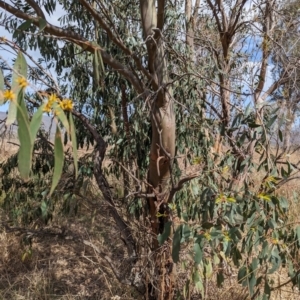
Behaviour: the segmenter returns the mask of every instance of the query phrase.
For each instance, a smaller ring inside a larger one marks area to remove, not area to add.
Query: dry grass
[[[24,242],[24,235],[17,232],[8,233],[0,226],[0,300],[21,299],[39,299],[43,300],[58,299],[76,299],[80,300],[87,299],[123,299],[143,299],[133,288],[122,285],[115,277],[106,261],[90,247],[70,239],[63,238],[46,234],[37,236],[32,239],[32,255],[27,255],[24,259],[24,255],[30,247]],[[108,212],[102,202],[100,197],[95,190],[83,200],[78,216],[74,218],[55,217],[49,229],[64,228],[72,236],[79,236],[83,239],[88,240],[110,256],[116,263],[120,261],[119,268],[122,269],[123,251],[124,246],[120,239],[120,235],[114,224],[108,216]],[[223,287],[217,289],[215,276],[206,281],[205,300],[247,300],[248,291],[236,283],[236,271],[232,268],[228,274]],[[291,181],[278,191],[290,200],[290,222],[299,222],[299,202],[300,186],[299,181]],[[271,300],[296,300],[300,298],[298,289],[293,289],[291,285],[287,285],[274,292]],[[11,138],[11,143],[6,143],[0,147],[0,162],[16,152],[18,148],[14,143],[19,143]],[[274,276],[274,286],[280,285],[289,279],[279,271]],[[179,276],[184,281],[187,275],[178,266]],[[292,162],[299,161],[299,153],[291,157]],[[200,294],[194,294],[193,299],[201,299]],[[5,221],[5,216],[0,212],[1,222]],[[86,154],[83,149],[81,154]]]
[[[95,212],[82,211],[74,220],[58,220],[61,226],[57,227],[52,225],[50,230],[67,231],[67,237],[63,238],[59,235],[50,235],[46,232],[37,236],[32,239],[32,255],[23,256],[29,249],[29,245],[25,243],[25,234],[6,233],[3,229],[0,235],[0,286],[0,299],[98,299],[112,299],[116,296],[121,296],[121,299],[138,299],[139,295],[134,290],[120,284],[115,278],[110,268],[100,255],[91,248],[70,237],[76,236],[89,241],[112,257],[117,257],[122,263],[122,246],[119,242],[119,235],[113,223],[108,224],[104,206],[97,213],[97,221],[95,221]]]

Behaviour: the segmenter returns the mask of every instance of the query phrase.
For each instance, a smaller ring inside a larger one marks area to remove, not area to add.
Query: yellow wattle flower
[[[28,84],[27,80],[23,77],[18,77],[16,81],[17,81],[17,82],[21,88],[25,88],[29,85]]]
[[[51,104],[49,102],[49,100],[43,109],[44,112],[50,113],[51,111]]]
[[[63,99],[59,104],[62,109],[67,111],[71,111],[73,108],[73,104],[72,100],[68,99]]]
[[[5,90],[3,94],[5,100],[8,101],[14,101],[15,99],[15,95],[13,91],[11,90]]]
[[[50,113],[53,105],[54,103],[59,101],[59,99],[56,94],[50,94],[49,98],[48,96],[48,101],[43,110],[45,112]]]
[[[52,104],[51,105],[55,102],[58,102],[59,100],[59,99],[56,94],[50,94],[49,98],[48,99],[48,103]]]
[[[211,236],[210,233],[206,232],[202,235],[209,241],[211,240]]]

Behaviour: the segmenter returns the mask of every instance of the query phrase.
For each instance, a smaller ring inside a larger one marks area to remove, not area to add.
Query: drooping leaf
[[[19,51],[15,62],[13,67],[12,84],[11,91],[15,94],[17,98],[22,88],[20,86],[18,82],[18,78],[22,77],[26,79],[27,77],[27,64],[25,58],[22,53],[23,52]],[[16,119],[17,110],[16,103],[15,101],[10,101],[9,109],[7,118],[6,123],[6,125],[10,125],[13,124]]]
[[[14,101],[10,101],[7,117],[6,121],[6,125],[8,126],[14,123],[16,119],[17,111],[17,105],[15,99]]]
[[[32,140],[35,141],[36,135],[40,127],[42,120],[43,114],[43,110],[46,104],[44,104],[39,107],[39,108],[34,114],[30,123],[30,129]]]
[[[172,252],[172,256],[174,263],[177,263],[179,260],[180,242],[181,240],[181,234],[182,228],[180,225],[176,230],[174,235],[173,237]]]
[[[70,132],[70,128],[68,120],[66,115],[62,108],[56,103],[53,104],[53,110],[54,108],[55,115],[60,121],[61,122],[68,133]]]
[[[18,78],[22,77],[26,79],[27,77],[27,63],[25,58],[21,51],[19,51],[15,62],[13,67],[12,84],[12,89],[16,94],[16,96],[21,89],[21,88],[17,80]]]
[[[197,243],[195,243],[194,246],[194,260],[196,264],[199,264],[202,260],[202,251],[199,244]]]
[[[31,26],[32,22],[32,20],[28,20],[26,21],[19,26],[18,27],[14,32],[13,36],[12,36],[14,40],[18,35],[19,33],[25,31]]]
[[[249,289],[251,297],[254,293],[254,289],[256,285],[257,281],[255,274],[252,273],[250,276],[250,278],[248,282]]]
[[[54,155],[55,159],[54,166],[54,171],[53,175],[52,184],[50,192],[50,196],[52,194],[58,183],[60,179],[62,173],[64,160],[63,144],[62,141],[61,132],[59,128],[59,126],[57,126],[55,137],[54,150]]]
[[[277,115],[274,115],[269,121],[266,125],[267,128],[271,128],[271,127],[274,123],[278,117]]]
[[[28,180],[29,178],[31,168],[32,158],[33,142],[31,137],[29,121],[27,110],[24,101],[22,92],[20,92],[18,96],[17,111],[18,131],[18,135],[20,142],[20,148],[18,154],[18,166],[21,177],[25,180]]]
[[[283,140],[283,135],[281,130],[279,128],[278,133],[278,135],[281,143]]]

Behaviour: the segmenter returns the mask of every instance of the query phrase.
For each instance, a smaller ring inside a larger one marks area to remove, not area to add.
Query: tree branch
[[[156,35],[161,33],[160,29],[154,32],[154,29],[157,29],[157,14],[155,4],[156,0],[140,0],[141,17],[142,21],[143,35],[147,48],[148,56],[148,69],[150,73],[153,77],[153,79],[151,83],[154,90],[157,90],[159,86],[159,82],[158,75],[156,71],[156,64],[157,44]]]
[[[104,22],[103,17],[97,12],[95,10],[89,3],[84,0],[79,0],[79,1],[87,10],[92,16],[106,32],[110,40],[114,43],[126,54],[131,56],[133,54],[132,53],[124,44],[119,38],[115,36],[115,35],[108,25]]]
[[[159,0],[157,6],[158,4],[157,17],[157,28],[159,28],[162,32],[164,24],[165,7],[165,0]]]
[[[35,11],[38,17],[42,18],[42,19],[46,20],[46,18],[42,10],[37,3],[33,0],[26,0],[26,1]]]
[[[285,71],[284,73],[277,81],[273,83],[263,95],[261,98],[263,102],[264,101],[265,101],[267,97],[277,90],[279,87],[289,81],[289,77],[287,75]]]
[[[219,17],[218,16],[216,11],[216,7],[214,7],[214,6],[211,1],[212,0],[207,0],[207,2],[209,5],[213,13],[215,20],[216,21],[219,33],[222,33],[223,32]]]
[[[232,36],[235,33],[236,29],[236,27],[240,18],[241,13],[245,4],[246,4],[247,0],[238,0],[236,4],[233,9],[233,12],[230,18],[230,32]],[[236,14],[235,11],[239,5],[238,11]]]
[[[139,81],[133,74],[133,73],[122,64],[110,55],[103,49],[99,46],[95,46],[95,45],[84,38],[80,35],[70,30],[65,30],[61,28],[51,24],[47,22],[47,24],[43,31],[58,37],[61,37],[65,40],[76,44],[84,49],[89,52],[93,53],[97,50],[100,50],[102,57],[103,61],[112,68],[120,74],[124,76],[133,86],[138,93],[142,93],[144,90]],[[24,20],[31,20],[34,25],[39,26],[39,18],[30,16],[23,12],[15,8],[9,4],[3,1],[0,1],[0,7],[17,17]]]
[[[101,28],[105,30],[110,40],[123,51],[126,55],[131,56],[134,60],[139,70],[141,70],[146,77],[151,80],[152,78],[151,74],[145,69],[141,62],[141,59],[134,53],[128,48],[124,45],[123,41],[118,38],[113,32],[110,28],[110,26],[103,21],[103,17],[97,12],[95,10],[89,3],[84,0],[79,0],[84,7],[88,10],[101,27]]]
[[[267,0],[264,17],[265,21],[263,25],[263,32],[262,53],[263,51],[261,66],[260,68],[259,81],[254,93],[255,99],[255,101],[256,105],[258,101],[261,93],[264,87],[265,83],[266,74],[267,74],[268,59],[270,51],[270,41],[269,34],[271,26],[271,6],[272,4],[268,1]]]

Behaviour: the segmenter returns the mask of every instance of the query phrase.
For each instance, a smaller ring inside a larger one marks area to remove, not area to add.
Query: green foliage
[[[32,159],[33,143],[32,136],[31,136],[29,120],[26,108],[24,102],[22,93],[18,93],[17,111],[18,131],[18,135],[20,142],[20,148],[18,156],[19,167],[20,175],[24,180],[28,180],[30,173]]]
[[[249,143],[253,142],[259,157],[260,164],[256,164],[257,158],[246,159],[238,163],[232,153],[228,150],[218,164],[211,164],[209,155],[201,159],[204,163],[203,171],[199,178],[195,179],[181,191],[177,193],[175,201],[178,215],[184,223],[195,224],[191,227],[186,225],[179,225],[173,238],[173,260],[178,262],[180,249],[184,245],[191,244],[191,258],[194,262],[196,275],[192,275],[200,278],[209,278],[214,270],[218,270],[217,283],[222,287],[225,277],[226,269],[220,268],[220,262],[231,265],[231,267],[239,269],[238,280],[243,286],[248,287],[250,296],[257,295],[262,287],[265,299],[269,299],[273,287],[271,283],[272,274],[280,268],[293,265],[300,249],[299,240],[300,226],[286,225],[289,212],[287,199],[275,193],[278,183],[291,175],[293,168],[283,169],[282,164],[276,164],[278,158],[272,155],[272,161],[266,158],[266,150],[261,150],[260,145],[265,145],[276,118],[276,110],[266,115],[265,127],[257,126],[253,127],[253,118],[250,113],[238,115],[233,122],[236,130],[236,142],[239,147],[244,147],[246,138]],[[248,174],[257,174],[262,179],[258,184],[252,176],[244,178],[240,187],[236,187],[239,177],[246,168]],[[299,284],[295,271],[289,273],[295,284]]]
[[[59,127],[57,127],[55,138],[54,151],[55,161],[53,177],[52,184],[50,191],[50,196],[58,184],[58,183],[62,173],[64,160],[64,154],[63,149],[62,138],[61,133]]]
[[[52,183],[55,163],[54,146],[48,139],[47,133],[39,130],[34,146],[32,166],[30,179],[25,182],[18,174],[18,154],[13,155],[0,165],[1,172],[0,185],[0,191],[1,206],[13,222],[26,225],[34,223],[38,223],[39,220],[46,223],[52,218],[54,213],[59,215],[61,214],[73,216],[77,211],[79,207],[78,198],[88,194],[92,181],[92,161],[90,156],[82,157],[79,162],[79,167],[77,179],[73,168],[69,169],[72,164],[72,158],[69,153],[65,153],[65,160],[63,166],[62,176],[56,188],[50,198],[49,193]]]

